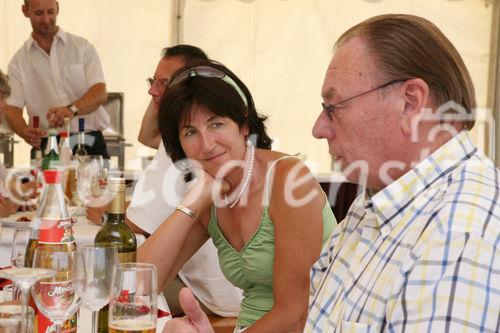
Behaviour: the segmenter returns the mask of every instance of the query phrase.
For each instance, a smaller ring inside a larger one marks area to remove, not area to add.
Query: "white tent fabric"
[[[311,129],[320,109],[320,91],[324,73],[330,59],[334,40],[347,28],[370,16],[385,13],[409,13],[423,16],[431,20],[450,38],[462,55],[472,75],[476,87],[478,106],[486,108],[492,8],[490,0],[351,0],[179,0],[181,11],[179,42],[197,45],[206,51],[209,56],[224,63],[242,78],[252,91],[258,110],[269,116],[268,128],[278,150],[290,153],[300,152],[307,155],[309,163],[315,171],[327,171],[331,168],[326,141],[320,142],[312,137]],[[172,27],[176,0],[60,0],[59,24],[67,31],[78,34],[90,40],[100,54],[108,84],[108,91],[125,91],[125,129],[127,141],[133,143],[135,147],[127,149],[127,168],[140,168],[138,156],[150,152],[136,141],[142,115],[148,101],[144,78],[153,74],[162,47],[173,44]],[[21,0],[1,0],[0,5],[0,69],[5,71],[10,58],[28,36],[30,29],[29,21],[21,15]],[[16,146],[15,165],[28,164],[28,149],[25,143]],[[476,141],[480,146],[485,147],[485,126],[479,125],[474,133]]]

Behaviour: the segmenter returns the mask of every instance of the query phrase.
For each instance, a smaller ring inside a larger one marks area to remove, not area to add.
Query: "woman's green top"
[[[218,251],[218,255],[221,268],[226,278],[234,285],[243,290],[243,298],[237,326],[247,327],[251,325],[272,309],[274,300],[273,295],[274,236],[274,226],[268,212],[268,205],[265,204],[259,227],[250,239],[240,251],[236,251],[225,238],[218,226],[215,206],[212,207],[211,215],[208,227],[208,231]],[[336,224],[336,220],[327,200],[325,200],[325,204],[322,210],[323,220],[323,245],[326,243]],[[265,192],[265,201],[268,204],[271,173],[276,163],[285,158],[296,158],[290,155],[283,158],[276,160],[270,168],[266,177]]]

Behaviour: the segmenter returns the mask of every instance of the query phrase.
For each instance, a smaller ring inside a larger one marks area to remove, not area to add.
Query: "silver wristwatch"
[[[70,104],[67,106],[68,108],[72,113],[75,118],[78,115],[79,111],[79,110],[75,105],[71,104]]]

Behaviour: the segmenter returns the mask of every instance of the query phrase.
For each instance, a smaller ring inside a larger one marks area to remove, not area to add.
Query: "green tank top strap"
[[[269,205],[271,191],[273,180],[274,174],[274,170],[275,166],[279,161],[287,159],[293,159],[302,160],[297,156],[292,155],[288,155],[280,158],[274,161],[273,162],[267,171],[266,175],[266,179],[264,187],[263,202],[265,210]]]

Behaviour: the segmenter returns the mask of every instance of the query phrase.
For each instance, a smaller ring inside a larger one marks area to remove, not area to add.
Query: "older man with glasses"
[[[475,97],[471,78],[457,50],[435,25],[420,17],[408,15],[384,15],[371,18],[351,28],[339,38],[323,84],[323,109],[313,128],[314,137],[328,140],[329,150],[349,180],[366,186],[366,190],[352,205],[345,219],[340,223],[311,271],[311,296],[305,332],[498,332],[500,325],[500,188],[499,173],[494,164],[473,143],[468,132],[474,125]],[[184,289],[180,295],[187,317],[169,322],[164,332],[193,332],[208,333],[213,331],[189,290]]]

